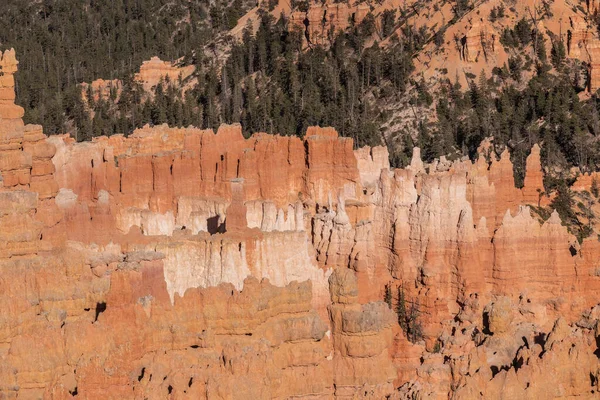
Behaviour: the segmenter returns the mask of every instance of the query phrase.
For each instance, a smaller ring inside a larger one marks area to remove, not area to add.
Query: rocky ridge
[[[424,165],[417,148],[407,169],[390,169],[386,147],[353,149],[352,139],[342,138],[331,128],[309,127],[304,139],[259,133],[244,139],[239,126],[223,126],[217,131],[160,127],[138,129],[133,135],[104,137],[80,144],[66,136],[44,137],[41,127],[23,125],[21,109],[14,105],[15,53],[9,50],[2,55],[0,114],[0,238],[0,393],[7,398],[235,398],[404,398],[415,395],[425,398],[528,398],[595,397],[599,388],[598,339],[600,335],[596,293],[600,284],[597,262],[600,246],[596,237],[577,242],[555,213],[542,223],[531,215],[531,207],[547,206],[538,147],[528,157],[525,187],[516,190],[508,151],[498,160],[483,145],[477,162],[440,160]],[[416,307],[420,331],[413,341],[398,323],[397,309],[403,297]]]
[[[307,44],[330,45],[335,33],[346,31],[352,22],[358,26],[370,12],[374,17],[375,33],[367,43],[367,47],[376,41],[385,46],[393,42],[393,33],[383,37],[380,17],[387,11],[394,11],[397,18],[394,28],[395,34],[408,27],[414,27],[415,32],[424,31],[428,39],[422,49],[415,54],[415,79],[423,78],[431,85],[436,85],[443,79],[457,80],[463,88],[468,88],[472,75],[479,76],[483,71],[489,78],[495,66],[501,68],[511,57],[519,54],[518,49],[510,49],[501,43],[502,29],[514,27],[521,18],[536,26],[541,36],[551,39],[545,41],[546,53],[551,54],[553,43],[564,42],[568,57],[582,61],[587,68],[588,89],[592,94],[599,88],[598,77],[599,52],[600,44],[594,18],[599,11],[597,2],[558,1],[546,2],[527,1],[517,2],[508,2],[501,0],[471,2],[469,10],[458,16],[453,2],[434,2],[385,0],[381,2],[357,1],[348,3],[318,2],[310,3],[306,12],[294,11],[289,16],[291,24],[304,32]],[[499,8],[503,8],[503,14],[493,19],[489,16]],[[440,39],[433,40],[437,34]]]

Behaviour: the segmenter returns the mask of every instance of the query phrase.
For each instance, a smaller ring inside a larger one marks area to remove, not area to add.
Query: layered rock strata
[[[547,207],[539,149],[535,145],[528,158],[524,188],[516,189],[508,151],[497,157],[484,143],[477,161],[440,159],[426,166],[417,148],[407,169],[390,169],[386,148],[353,149],[352,139],[342,138],[331,128],[309,128],[304,139],[260,133],[244,138],[240,126],[221,126],[217,132],[196,129],[144,128],[127,137],[117,135],[79,144],[67,136],[44,137],[40,127],[23,125],[22,112],[5,89],[0,104],[0,332],[0,394],[7,398],[239,398],[389,398],[422,397],[551,398],[597,395],[598,387],[598,339],[599,242],[594,237],[578,242],[554,213],[544,222],[532,215],[533,207]],[[11,50],[2,56],[2,88],[14,90],[15,56]],[[581,190],[591,190],[591,177],[578,180]]]

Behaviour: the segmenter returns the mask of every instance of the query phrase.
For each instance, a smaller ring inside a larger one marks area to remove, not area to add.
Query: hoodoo
[[[248,399],[271,398],[405,398],[419,394],[425,398],[501,398],[511,392],[515,398],[595,397],[598,393],[600,324],[598,259],[600,247],[595,236],[579,241],[565,228],[556,212],[541,220],[532,211],[550,204],[543,190],[540,150],[536,145],[527,159],[524,188],[516,189],[508,151],[499,160],[482,145],[478,159],[422,163],[418,147],[407,169],[390,169],[386,147],[353,149],[352,139],[340,137],[333,128],[310,127],[303,139],[260,133],[244,138],[239,125],[222,125],[218,131],[161,126],[141,128],[129,136],[99,137],[88,143],[77,143],[67,135],[46,137],[39,126],[23,125],[23,109],[14,104],[15,51],[2,54],[0,85],[0,306],[0,398],[168,398]],[[580,190],[591,190],[591,179],[579,179]]]

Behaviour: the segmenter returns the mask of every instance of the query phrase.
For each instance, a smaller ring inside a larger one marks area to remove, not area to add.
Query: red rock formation
[[[55,153],[55,147],[46,141],[40,126],[25,126],[22,119],[24,113],[23,108],[14,104],[15,97],[14,88],[14,74],[17,70],[18,61],[16,60],[14,49],[5,52],[0,61],[0,129],[0,144],[2,151],[0,155],[0,171],[3,187],[13,189],[30,189],[38,194],[41,199],[53,198],[59,190],[53,176],[54,170],[51,160]]]
[[[165,84],[177,85],[180,90],[184,91],[191,87],[196,83],[194,79],[189,79],[195,71],[195,66],[189,66],[179,67],[169,62],[160,60],[158,57],[152,57],[151,60],[144,61],[140,67],[140,71],[134,76],[135,81],[140,84],[144,91],[143,95],[152,97],[156,87],[161,81]],[[116,79],[110,80],[98,79],[90,83],[83,83],[80,85],[81,95],[85,105],[89,105],[90,100],[97,102],[100,100],[118,102],[122,93],[123,85],[123,81]],[[182,84],[179,88],[180,79]]]
[[[543,173],[541,163],[539,146],[536,143],[532,148],[531,152],[526,161],[526,172],[524,180],[524,185],[521,191],[522,193],[522,202],[526,204],[541,205],[546,205],[547,201],[547,197],[542,196],[542,192],[544,192]]]
[[[500,46],[498,33],[488,24],[486,24],[481,21],[475,21],[466,34],[463,40],[463,53],[462,57],[466,62],[474,63],[481,59],[486,61],[490,58],[495,58],[496,52],[496,47]]]
[[[113,95],[115,103],[120,97],[122,89],[122,82],[119,80],[107,80],[99,79],[89,83],[81,83],[81,95],[87,105],[90,100],[89,96],[91,93],[92,100],[96,102],[100,100],[109,101]]]
[[[570,28],[567,33],[567,55],[570,57],[580,59],[588,64],[588,89],[593,94],[600,86],[600,42],[597,31],[593,25],[586,20],[583,16],[574,15],[569,18]]]
[[[296,11],[290,14],[290,24],[295,28],[305,32],[305,39],[312,45],[329,45],[335,34],[340,31],[344,31],[349,27],[351,22],[357,25],[361,23],[370,11],[370,7],[366,4],[362,3],[357,3],[350,5],[342,2],[336,3],[331,3],[327,2],[326,4],[316,3],[310,3],[307,12]]]
[[[18,134],[22,129],[24,125],[22,119],[24,112],[23,108],[14,104],[15,97],[15,93],[14,89],[15,85],[14,74],[17,70],[18,61],[16,59],[14,49],[4,51],[4,54],[0,54],[0,133],[3,139],[10,139],[10,134]]]
[[[231,202],[227,210],[227,232],[242,232],[248,229],[248,225],[246,216],[247,214],[247,209],[244,203],[243,178],[237,178],[231,181],[231,187],[232,197]]]
[[[362,304],[358,304],[358,285],[353,271],[340,267],[330,278],[330,291],[332,295],[332,304],[329,308],[334,343],[333,362],[335,397],[341,399],[354,397],[359,389],[368,398],[384,398],[391,395],[394,391],[392,383],[396,376],[396,372],[389,357],[389,350],[392,344],[392,327],[395,321],[395,316],[385,303],[381,302]]]
[[[135,76],[135,80],[142,84],[143,87],[146,92],[150,92],[161,80],[169,79],[173,83],[178,82],[179,79],[184,80],[190,76],[195,70],[195,66],[189,66],[180,68],[167,61],[163,61],[157,57],[153,57],[148,61],[143,62],[139,72]]]
[[[587,173],[579,175],[574,183],[571,188],[572,190],[577,192],[591,189],[593,185],[597,185],[600,190],[600,174],[596,172],[591,173]]]
[[[535,296],[544,296],[536,301],[540,303],[553,302],[565,304],[574,288],[569,286],[569,281],[574,285],[575,271],[575,260],[568,248],[574,245],[574,237],[568,233],[566,228],[562,226],[558,214],[554,212],[551,218],[541,226],[536,220],[531,217],[529,208],[524,206],[514,218],[508,211],[502,223],[494,236],[495,255],[493,276],[495,285],[499,287],[494,292],[503,294],[518,293],[528,298]],[[525,269],[515,270],[514,266],[520,263],[529,266]],[[536,251],[520,251],[528,248]],[[537,288],[533,292],[530,288]]]
[[[353,142],[329,128],[310,127],[303,139],[259,134],[244,139],[239,126],[222,126],[216,133],[197,129],[143,128],[128,137],[97,138],[90,143],[77,143],[65,136],[45,137],[38,126],[24,126],[11,96],[2,95],[0,142],[0,305],[0,398],[67,398],[76,394],[88,398],[186,397],[203,398],[380,398],[400,396],[501,398],[506,393],[519,399],[595,395],[598,390],[597,342],[600,311],[595,307],[600,286],[599,241],[590,237],[579,244],[555,214],[543,223],[532,217],[527,204],[546,206],[538,146],[528,156],[524,188],[515,188],[510,155],[505,151],[499,161],[484,143],[477,161],[441,159],[426,166],[416,148],[409,168],[390,170],[385,147],[353,149]],[[5,78],[16,71],[13,52],[2,58]],[[576,190],[591,190],[591,176],[579,178]],[[3,80],[3,87],[12,88],[11,80]]]

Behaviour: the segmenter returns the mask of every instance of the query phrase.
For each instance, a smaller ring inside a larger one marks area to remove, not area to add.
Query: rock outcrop
[[[552,398],[597,395],[599,330],[600,244],[595,237],[578,242],[554,211],[544,222],[532,215],[533,207],[548,211],[538,146],[531,148],[523,189],[516,189],[508,150],[498,158],[484,142],[477,160],[422,162],[417,148],[407,169],[391,169],[385,147],[354,149],[353,141],[330,128],[309,127],[304,139],[259,133],[245,139],[239,125],[222,125],[218,131],[147,126],[128,137],[117,135],[79,144],[67,136],[46,137],[39,126],[23,125],[21,108],[14,104],[15,55],[11,50],[2,55],[0,119],[0,398],[145,398],[186,397],[216,399],[247,398],[429,398]],[[595,177],[584,175],[576,183],[577,192],[591,191]]]
[[[588,80],[587,85],[588,89],[591,93],[595,93],[600,87],[600,41],[597,30],[591,20],[595,11],[588,13],[589,17],[578,15],[572,15],[569,19],[569,28],[566,41],[567,53],[568,57],[576,58],[585,62],[588,68]]]
[[[470,63],[475,63],[481,58],[487,62],[488,60],[496,57],[496,47],[500,46],[498,33],[491,27],[481,21],[475,21],[461,41],[462,49],[462,59]]]
[[[598,12],[597,1],[585,1],[575,6],[567,1],[546,2],[542,7],[534,0],[525,0],[508,5],[504,0],[492,0],[472,4],[470,10],[457,14],[455,6],[451,4],[424,3],[417,1],[408,1],[401,6],[403,10],[402,17],[403,23],[399,23],[397,29],[406,29],[405,26],[413,26],[437,38],[428,42],[416,55],[414,78],[425,79],[431,92],[447,79],[459,82],[463,89],[469,88],[471,83],[484,74],[488,77],[495,76],[494,68],[502,68],[507,65],[510,57],[516,54],[511,44],[500,42],[505,29],[515,29],[517,23],[522,19],[533,25],[535,20],[537,34],[545,38],[546,54],[550,54],[554,45],[560,42],[564,44],[567,58],[578,60],[581,67],[578,78],[582,89],[587,85],[588,92],[594,94],[600,86],[600,38],[598,34],[595,20]],[[394,0],[389,0],[376,7],[372,14],[377,15],[377,10],[393,4]],[[521,79],[528,80],[536,74],[533,72],[524,70]],[[393,34],[381,43],[386,45],[394,43]]]
[[[14,104],[15,96],[15,82],[14,75],[17,71],[18,62],[16,58],[14,49],[0,53],[0,134],[7,138],[11,133],[20,131],[24,127],[22,119],[24,112],[23,108]]]
[[[192,75],[195,70],[194,66],[179,67],[167,61],[163,61],[157,57],[153,57],[148,61],[144,61],[141,66],[139,72],[135,76],[135,80],[141,84],[146,92],[150,92],[159,82],[167,80],[174,83],[180,80],[183,81]]]
[[[290,16],[290,22],[292,26],[304,33],[304,38],[307,44],[316,45],[330,45],[335,33],[340,31],[344,31],[349,27],[351,23],[357,25],[362,22],[370,11],[369,5],[362,3],[357,3],[350,5],[346,3],[339,3],[327,2],[324,4],[311,2],[306,12],[298,11],[292,12]]]
[[[90,101],[98,102],[99,100],[108,101],[118,101],[122,91],[122,83],[119,79],[109,80],[99,79],[89,83],[81,83],[81,95],[86,105],[89,105]]]

